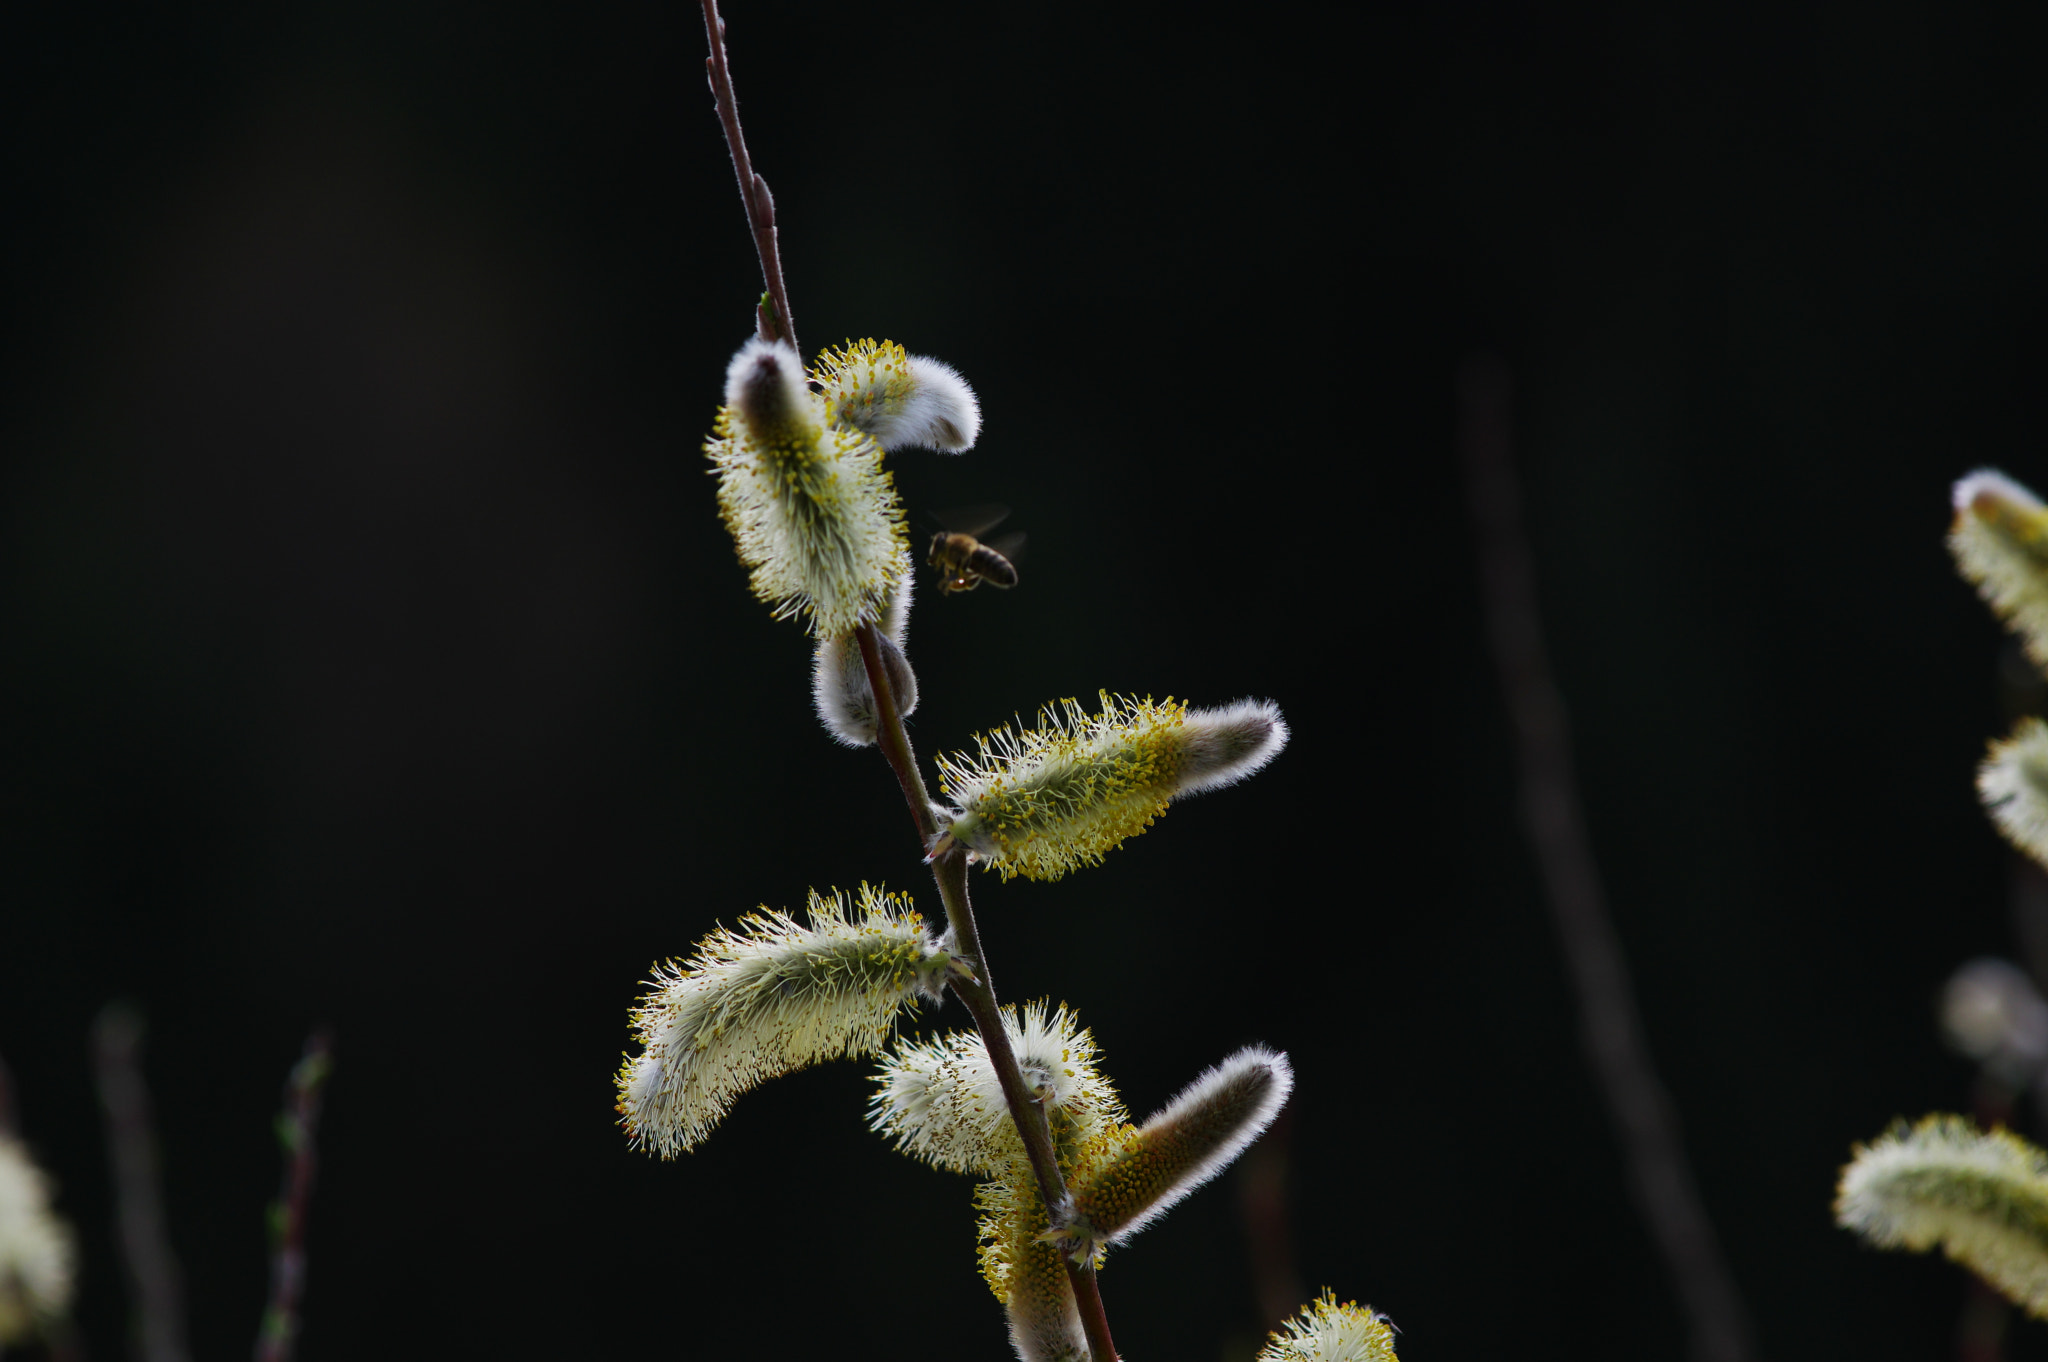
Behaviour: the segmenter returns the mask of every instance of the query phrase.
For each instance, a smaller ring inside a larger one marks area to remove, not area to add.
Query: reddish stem
[[[765,180],[753,169],[741,128],[728,68],[724,38],[724,25],[715,0],[702,0],[710,49],[707,67],[718,110],[739,182],[740,194],[747,214],[774,314],[772,318],[757,310],[757,330],[762,339],[774,339],[778,333],[800,354],[788,303],[779,254],[779,238],[772,195]]]

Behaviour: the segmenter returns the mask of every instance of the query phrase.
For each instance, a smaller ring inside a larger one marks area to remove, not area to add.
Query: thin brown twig
[[[1677,1117],[1648,1051],[1624,953],[1606,907],[1605,892],[1587,835],[1573,767],[1567,714],[1547,657],[1511,449],[1510,386],[1506,368],[1494,359],[1469,359],[1460,376],[1460,437],[1477,540],[1486,629],[1520,753],[1522,819],[1536,858],[1577,997],[1583,1046],[1607,1102],[1625,1153],[1632,1192],[1680,1296],[1691,1327],[1691,1353],[1696,1362],[1742,1362],[1753,1355],[1747,1317],[1685,1157]]]
[[[981,1037],[1028,1156],[1052,1227],[1062,1228],[1072,1216],[1072,1200],[1060,1171],[1050,1127],[1042,1105],[1032,1098],[1008,1040],[972,909],[968,888],[966,850],[956,845],[931,857],[932,869],[953,935],[954,949],[972,963],[973,978],[954,978],[951,985],[968,1010]],[[930,847],[937,830],[929,798],[881,658],[873,626],[861,625],[856,632],[876,706],[878,743],[892,766],[911,809],[923,845]],[[1114,1362],[1117,1357],[1091,1260],[1080,1264],[1062,1255],[1081,1321],[1095,1362]]]
[[[778,334],[801,356],[788,303],[779,254],[779,237],[772,194],[764,178],[754,171],[741,128],[727,63],[723,20],[718,12],[717,0],[702,0],[710,51],[707,61],[709,77],[739,184],[740,192],[763,272],[765,286],[774,311],[772,319],[757,308],[757,331],[763,340],[773,340]]]
[[[321,1027],[308,1038],[301,1057],[290,1072],[285,1089],[285,1105],[279,1119],[278,1136],[287,1156],[280,1198],[271,1207],[273,1245],[269,1298],[255,1345],[255,1362],[290,1362],[300,1328],[298,1311],[307,1275],[304,1241],[316,1166],[316,1137],[322,1090],[331,1065],[332,1033]]]
[[[95,1071],[105,1116],[114,1178],[119,1237],[138,1315],[136,1330],[143,1362],[185,1362],[189,1357],[185,1336],[180,1273],[169,1241],[161,1194],[159,1164],[148,1093],[139,1067],[143,1022],[134,1008],[117,1002],[103,1009],[94,1026]]]

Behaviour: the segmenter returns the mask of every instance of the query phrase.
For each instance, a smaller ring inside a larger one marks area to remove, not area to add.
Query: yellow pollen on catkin
[[[785,913],[769,911],[742,916],[737,931],[721,928],[702,940],[690,960],[657,965],[648,992],[628,1017],[642,1051],[626,1060],[617,1077],[620,1121],[634,1145],[670,1158],[702,1142],[740,1095],[762,1081],[823,1060],[877,1054],[893,1033],[899,1013],[914,1008],[918,996],[937,997],[949,959],[907,899],[863,884],[857,897],[811,893],[804,924]]]
[[[894,590],[911,570],[904,514],[878,445],[862,431],[828,423],[823,399],[803,388],[794,355],[786,348],[749,343],[736,358],[726,405],[719,410],[705,452],[718,479],[719,512],[749,573],[753,594],[774,606],[777,619],[801,614],[817,637],[836,638],[881,617]]]
[[[893,342],[865,338],[821,351],[811,373],[824,391],[826,421],[835,425],[865,428],[875,416],[895,410],[906,401],[914,384],[905,347]]]
[[[1272,1334],[1254,1362],[1398,1362],[1394,1347],[1394,1331],[1386,1317],[1354,1302],[1338,1303],[1333,1292],[1325,1288],[1318,1298]]]
[[[974,1202],[980,1212],[978,1261],[985,1281],[1006,1310],[1014,1348],[1027,1362],[1062,1362],[1069,1358],[1086,1359],[1089,1355],[1059,1247],[1044,1237],[1050,1225],[1030,1164],[1021,1154],[1010,1162],[998,1179],[980,1186]]]
[[[1003,729],[977,737],[978,754],[941,756],[941,787],[961,808],[949,831],[1007,879],[1016,876],[1050,881],[1082,866],[1100,863],[1106,853],[1151,825],[1176,795],[1187,749],[1184,702],[1118,697],[1102,692],[1100,714],[1090,715],[1072,698],[1043,709],[1037,728]]]

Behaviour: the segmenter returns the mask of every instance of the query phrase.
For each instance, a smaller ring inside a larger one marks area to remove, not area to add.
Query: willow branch
[[[1522,820],[1537,861],[1579,1006],[1582,1042],[1624,1148],[1632,1191],[1690,1319],[1695,1362],[1742,1362],[1753,1355],[1745,1312],[1702,1203],[1682,1145],[1677,1114],[1654,1069],[1622,947],[1607,909],[1605,892],[1587,835],[1572,760],[1567,714],[1547,657],[1511,451],[1508,375],[1497,361],[1473,360],[1460,375],[1460,437],[1478,546],[1481,588],[1488,637],[1519,750]]]
[[[313,1033],[288,1078],[278,1134],[287,1155],[282,1192],[272,1208],[273,1253],[271,1262],[270,1293],[255,1349],[256,1362],[290,1362],[299,1329],[298,1309],[307,1275],[304,1241],[316,1166],[316,1136],[322,1089],[331,1064],[331,1037],[324,1028]]]
[[[766,182],[753,168],[743,135],[728,68],[724,36],[725,26],[714,0],[702,0],[710,52],[707,62],[709,78],[735,170],[773,312],[772,318],[757,309],[757,330],[763,340],[773,340],[778,334],[800,355],[787,298],[779,254],[779,240],[773,197]]]
[[[976,977],[952,982],[977,1026],[1030,1160],[1044,1202],[1055,1226],[1063,1226],[1071,1214],[1071,1200],[1059,1170],[1049,1125],[1042,1107],[1030,1096],[1008,1040],[969,902],[964,848],[953,848],[930,858],[957,952],[973,962]],[[764,179],[753,169],[742,132],[727,63],[723,23],[714,0],[702,0],[710,49],[709,75],[773,310],[772,317],[757,312],[758,331],[765,340],[779,335],[797,348],[782,272],[772,196]],[[876,704],[878,740],[907,802],[923,850],[929,853],[939,830],[882,661],[871,624],[855,631]],[[1095,1362],[1117,1362],[1092,1265],[1067,1264],[1068,1275]]]
[[[1030,1095],[1004,1028],[986,957],[979,939],[968,890],[966,848],[955,845],[931,857],[932,870],[946,912],[956,952],[973,962],[973,978],[954,977],[951,985],[966,1006],[983,1041],[1012,1118],[1022,1140],[1052,1226],[1061,1228],[1072,1216],[1072,1202],[1060,1170],[1050,1127],[1042,1105]],[[925,847],[930,847],[937,832],[930,801],[882,661],[872,625],[863,625],[856,631],[875,704],[878,743],[896,774]],[[1078,1265],[1062,1256],[1094,1362],[1113,1362],[1117,1359],[1091,1261]]]

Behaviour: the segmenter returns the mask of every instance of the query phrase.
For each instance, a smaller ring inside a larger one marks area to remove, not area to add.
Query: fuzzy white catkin
[[[778,618],[802,614],[817,637],[837,637],[879,617],[895,585],[911,571],[903,513],[877,443],[859,430],[828,422],[824,400],[806,387],[798,358],[787,344],[753,338],[740,349],[728,370],[726,401],[705,449],[719,478],[719,507],[758,598],[773,604]]]
[[[1184,702],[1118,697],[1102,692],[1100,714],[1090,715],[1071,699],[1042,708],[1036,728],[1004,728],[977,737],[978,753],[940,755],[941,789],[958,805],[946,821],[947,835],[1005,878],[1057,879],[1078,867],[1100,863],[1106,853],[1151,825],[1175,798],[1231,784],[1266,765],[1288,741],[1288,729],[1273,702],[1247,699],[1214,709],[1189,710]]]
[[[880,1066],[869,1115],[870,1127],[894,1138],[903,1152],[955,1171],[995,1177],[1023,1150],[981,1035],[968,1030],[925,1041],[899,1040]],[[1003,1009],[1005,1030],[1025,1081],[1052,1119],[1057,1140],[1075,1145],[1124,1120],[1125,1112],[1110,1082],[1099,1072],[1096,1042],[1064,1004],[1051,1012],[1041,1000]]]
[[[1108,1244],[1120,1243],[1143,1229],[1224,1169],[1272,1123],[1292,1090],[1293,1076],[1287,1056],[1262,1046],[1249,1046],[1207,1070],[1134,1132],[1117,1132],[1082,1152],[1071,1185],[1085,1233],[1076,1237]]]
[[[761,1082],[822,1060],[876,1054],[888,1039],[899,1013],[921,996],[939,998],[951,958],[906,898],[863,885],[856,904],[811,892],[805,925],[778,911],[746,915],[737,931],[721,928],[703,940],[690,960],[657,965],[650,989],[630,1016],[642,1053],[628,1059],[618,1076],[618,1111],[634,1145],[668,1158],[694,1147],[718,1124],[737,1096]]]
[[[1976,585],[1986,602],[2019,633],[2031,658],[2039,665],[2048,666],[2048,507],[2030,490],[1996,470],[1980,469],[1955,483],[1952,498],[1955,514],[1947,543],[1963,575]]]
[[[2048,866],[2048,724],[2037,718],[2027,718],[2018,725],[2008,740],[1992,743],[1978,773],[1977,785],[1981,799],[1994,822],[2013,845]]]
[[[1281,1325],[1254,1362],[1396,1362],[1393,1327],[1386,1317],[1354,1302],[1338,1304],[1333,1293],[1326,1288],[1318,1299]]]
[[[1937,1245],[2037,1317],[2048,1318],[2048,1155],[2002,1130],[1984,1133],[1957,1116],[1932,1116],[1909,1129],[1901,1123],[1869,1146],[1859,1147],[1841,1175],[1835,1207],[1837,1221],[1881,1247],[1901,1247],[1921,1252]]]
[[[75,1247],[69,1228],[52,1212],[50,1183],[19,1140],[0,1134],[0,1344],[24,1342],[33,1337],[40,1325],[68,1311],[74,1281]]]
[[[908,355],[900,345],[886,341],[860,340],[822,353],[813,374],[823,389],[828,418],[836,425],[865,432],[887,451],[921,447],[944,453],[961,453],[975,445],[981,422],[979,403],[968,383],[951,366],[930,357]]]
[[[1022,1362],[1088,1362],[1090,1353],[1060,1251],[1046,1236],[1049,1224],[1029,1160],[1020,1148],[1010,1157],[999,1177],[976,1188],[975,1205],[980,1210],[978,1255],[983,1277],[1005,1310],[1013,1350]]]

